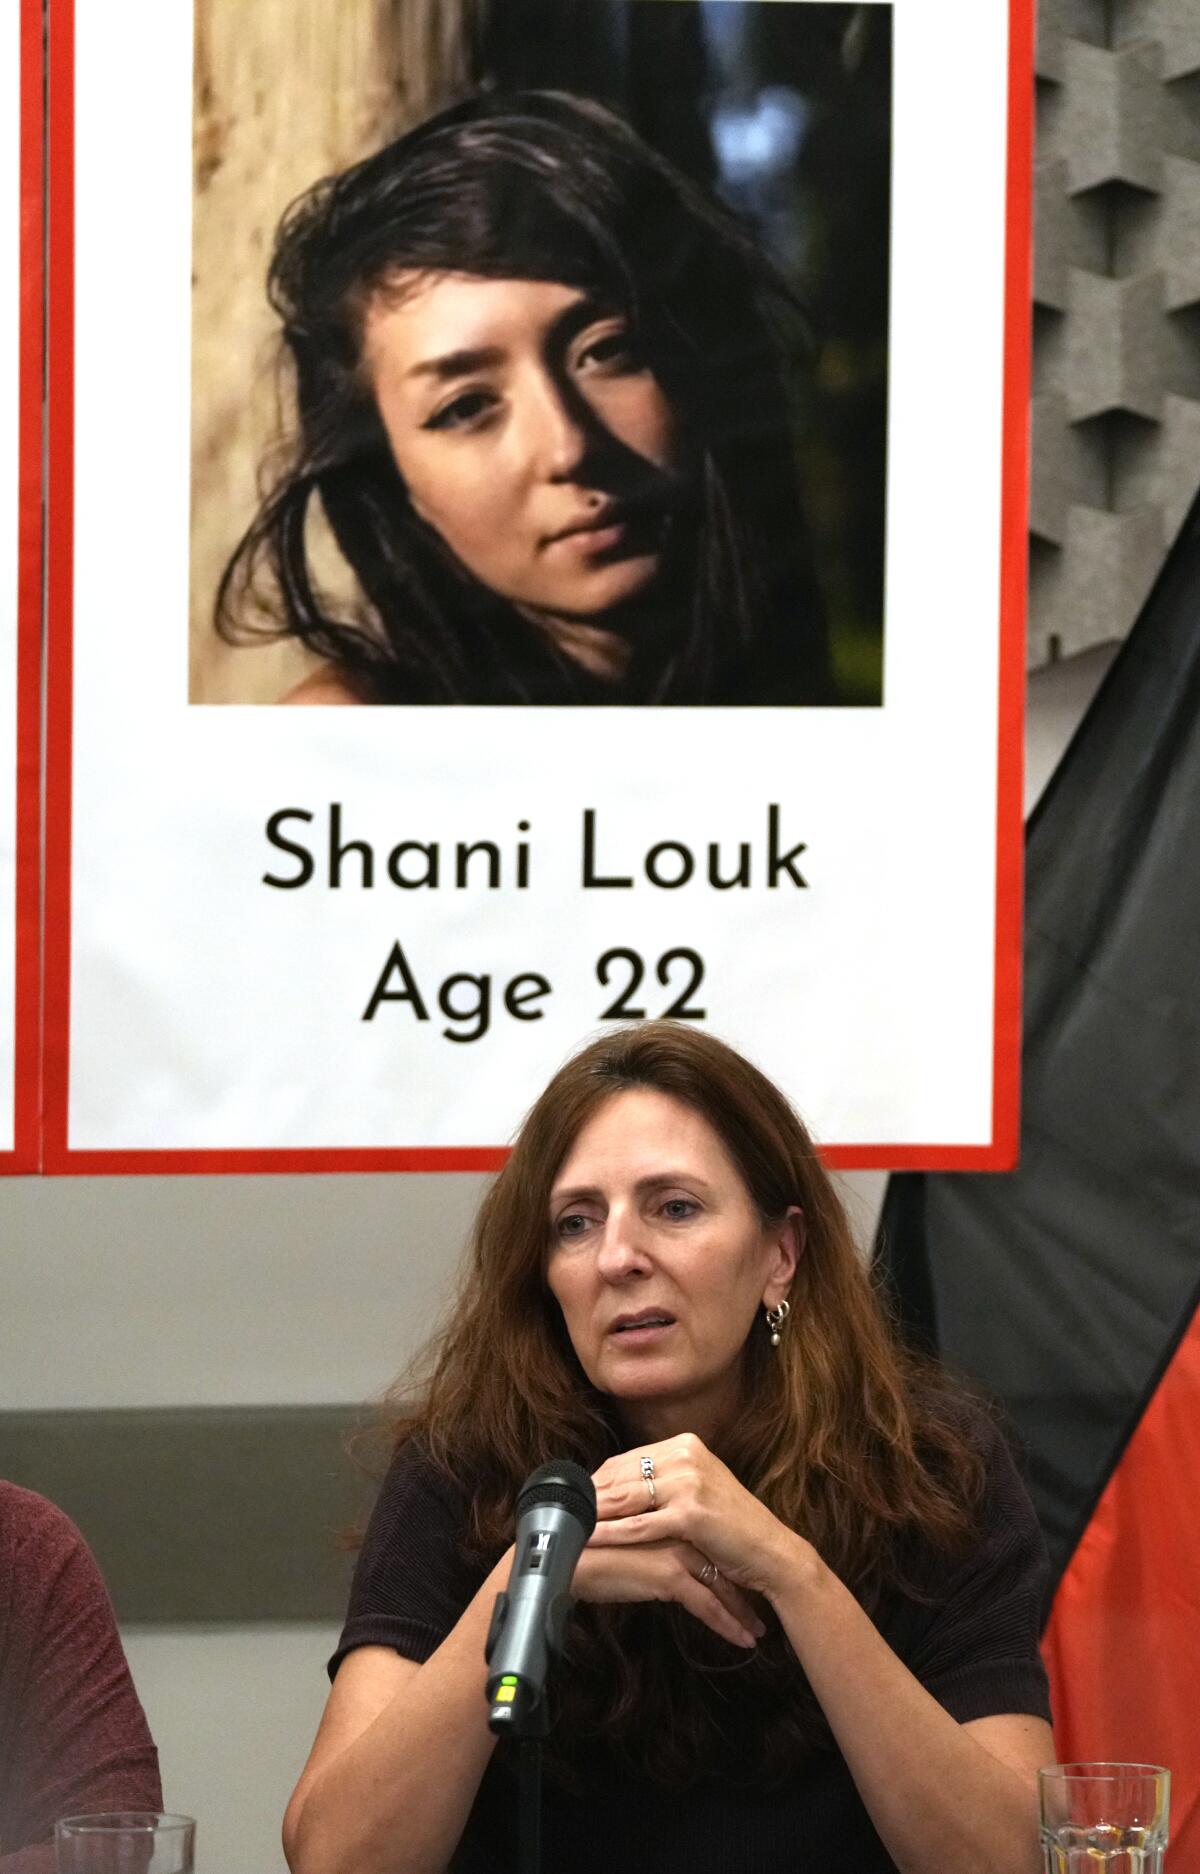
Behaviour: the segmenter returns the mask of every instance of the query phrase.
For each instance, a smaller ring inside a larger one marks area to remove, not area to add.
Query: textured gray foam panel
[[[1029,657],[1032,666],[1124,636],[1134,621],[1200,483],[1200,0],[1040,0],[1038,21],[1034,287],[1034,350]]]

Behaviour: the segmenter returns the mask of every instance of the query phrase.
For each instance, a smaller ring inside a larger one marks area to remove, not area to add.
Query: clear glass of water
[[[58,1874],[193,1874],[195,1823],[191,1817],[150,1812],[109,1812],[60,1818],[55,1824],[56,1863]]]
[[[1168,1838],[1170,1773],[1160,1766],[1133,1763],[1091,1762],[1050,1766],[1039,1770],[1040,1824],[1046,1874],[1160,1874]]]

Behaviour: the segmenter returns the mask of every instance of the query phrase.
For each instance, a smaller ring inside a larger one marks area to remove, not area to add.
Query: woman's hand
[[[586,1551],[617,1549],[631,1554],[642,1546],[684,1542],[718,1572],[716,1586],[722,1590],[732,1585],[771,1600],[816,1563],[813,1550],[746,1490],[695,1434],[687,1433],[610,1458],[594,1473],[599,1521]],[[642,1464],[649,1459],[653,1466],[653,1497]]]
[[[706,1576],[706,1557],[687,1542],[666,1540],[620,1548],[588,1545],[582,1553],[573,1578],[572,1590],[580,1599],[596,1603],[630,1603],[673,1600],[733,1645],[751,1648],[766,1630],[744,1592],[710,1567]]]

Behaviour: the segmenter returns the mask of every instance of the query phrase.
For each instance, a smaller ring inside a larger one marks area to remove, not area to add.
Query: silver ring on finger
[[[700,1583],[711,1588],[721,1579],[720,1572],[714,1562],[710,1559],[706,1559],[697,1577]]]
[[[654,1468],[654,1460],[651,1455],[647,1454],[641,1457],[640,1463],[641,1475],[649,1494],[651,1510],[655,1510],[657,1506],[657,1499]]]

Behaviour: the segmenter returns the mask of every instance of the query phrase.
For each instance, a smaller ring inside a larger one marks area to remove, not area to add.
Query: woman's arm
[[[380,1646],[362,1646],[348,1655],[338,1671],[313,1749],[288,1808],[283,1830],[285,1853],[295,1874],[442,1874],[462,1834],[495,1740],[487,1728],[484,1647],[496,1594],[506,1585],[512,1558],[511,1549],[484,1583],[444,1642],[423,1666]],[[765,1629],[746,1596],[729,1581],[701,1582],[704,1559],[686,1542],[666,1541],[628,1550],[584,1551],[572,1587],[578,1598],[599,1603],[674,1601],[732,1643],[750,1647]]]
[[[1055,1759],[1053,1736],[1043,1719],[1007,1713],[960,1725],[925,1689],[892,1650],[848,1589],[800,1537],[791,1537],[795,1547],[784,1560],[770,1599],[827,1719],[876,1828],[902,1874],[1035,1874],[1041,1865],[1037,1819],[1036,1768]]]
[[[847,1588],[805,1540],[786,1527],[691,1433],[609,1459],[596,1474],[599,1519],[588,1550],[631,1555],[643,1544],[683,1539],[731,1581],[771,1602],[832,1729],[873,1823],[902,1874],[1034,1874],[1041,1864],[1037,1827],[1036,1769],[1055,1758],[1051,1728],[1041,1719],[1008,1712],[961,1724],[945,1710],[895,1653]],[[657,1508],[646,1512],[640,1458],[653,1456]]]
[[[382,1646],[363,1646],[348,1655],[338,1670],[314,1745],[287,1809],[283,1827],[284,1848],[292,1874],[441,1874],[456,1847],[495,1742],[486,1720],[484,1647],[496,1597],[507,1583],[512,1550],[498,1563],[437,1651],[421,1666]]]

